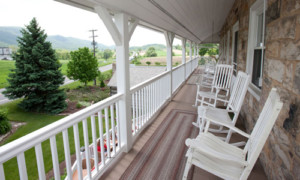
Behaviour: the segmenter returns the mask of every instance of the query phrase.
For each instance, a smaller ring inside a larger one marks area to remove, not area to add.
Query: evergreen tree
[[[66,108],[65,95],[64,91],[58,88],[64,83],[64,78],[59,69],[61,65],[58,61],[55,55],[55,51],[53,50],[50,42],[46,41],[47,36],[44,31],[39,26],[35,18],[33,18],[28,26],[20,31],[22,36],[17,38],[19,49],[13,56],[14,60],[16,60],[15,65],[16,67],[9,75],[8,81],[10,85],[6,89],[4,93],[9,99],[23,98],[22,102],[18,105],[22,108],[27,111],[43,112],[47,113],[56,114],[61,112]]]

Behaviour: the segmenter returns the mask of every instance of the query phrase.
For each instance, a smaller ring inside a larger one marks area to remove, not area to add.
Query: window
[[[230,30],[228,30],[227,35],[227,42],[226,49],[227,47],[226,52],[226,61],[228,65],[230,61],[229,60],[230,57],[229,56],[230,40]]]
[[[233,73],[236,77],[237,71],[237,63],[238,47],[238,42],[239,28],[239,24],[238,22],[233,26],[232,37],[232,63],[234,67],[233,72]]]
[[[264,56],[264,50],[265,48],[263,44],[264,44],[264,25],[263,0],[258,0],[251,6],[250,10],[249,33],[248,40],[247,63],[247,72],[252,75],[251,76],[251,83],[249,87],[250,92],[258,99],[260,98],[261,89],[262,83],[263,70]]]

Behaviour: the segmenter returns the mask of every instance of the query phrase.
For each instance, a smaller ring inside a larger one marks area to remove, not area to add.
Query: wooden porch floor
[[[185,110],[188,111],[197,112],[196,108],[192,106],[194,104],[196,93],[196,86],[194,83],[197,75],[195,72],[189,79],[181,88],[173,98],[160,113],[156,119],[154,120],[152,124],[147,127],[137,140],[133,146],[132,150],[128,153],[124,153],[119,161],[113,165],[104,173],[100,179],[119,179],[129,166],[139,152],[143,147],[148,140],[153,134],[162,122],[171,111],[173,109]],[[201,179],[207,179],[212,180],[221,179],[199,168],[195,167],[192,176],[192,180]],[[267,178],[260,163],[258,161],[248,179],[251,180],[263,180]],[[238,135],[234,134],[232,138],[233,141],[237,141],[241,139]],[[178,177],[175,179],[180,179],[183,177]],[[184,146],[186,145],[182,144]]]

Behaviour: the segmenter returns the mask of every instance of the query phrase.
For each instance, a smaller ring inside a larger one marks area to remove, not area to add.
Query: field
[[[8,86],[8,82],[7,81],[8,75],[10,72],[10,70],[15,68],[15,62],[13,61],[9,61],[1,60],[0,63],[0,89],[5,87]]]
[[[155,65],[155,63],[160,63],[161,66],[165,66],[166,64],[166,57],[148,57],[141,60],[141,62],[142,64],[140,65],[147,65],[146,62],[149,61],[151,62],[151,65]],[[180,56],[173,56],[173,65],[176,65],[176,63],[178,63],[177,65],[182,64],[181,63],[182,61],[182,57]],[[186,58],[186,61],[190,60],[189,59],[188,55]]]

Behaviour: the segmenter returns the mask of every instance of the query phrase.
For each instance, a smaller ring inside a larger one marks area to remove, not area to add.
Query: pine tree
[[[35,18],[33,18],[28,26],[20,31],[23,37],[18,37],[17,41],[19,48],[13,56],[16,68],[11,71],[13,72],[9,74],[8,81],[10,85],[6,87],[5,96],[10,99],[23,98],[19,106],[23,109],[27,111],[42,112],[54,114],[60,113],[66,108],[65,95],[64,91],[58,88],[64,83],[64,78],[59,69],[61,65],[55,55],[55,51],[53,50],[50,42],[46,41],[47,36],[44,31],[39,26]]]

